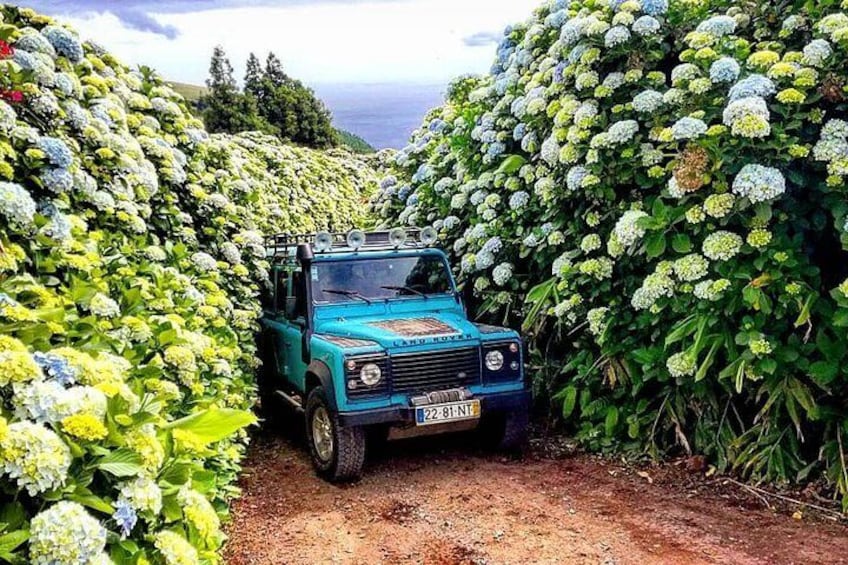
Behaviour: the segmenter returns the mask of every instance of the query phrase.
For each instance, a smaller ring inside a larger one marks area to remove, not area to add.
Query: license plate
[[[480,400],[471,400],[469,401],[448,403],[422,407],[416,409],[416,425],[422,426],[480,418]]]

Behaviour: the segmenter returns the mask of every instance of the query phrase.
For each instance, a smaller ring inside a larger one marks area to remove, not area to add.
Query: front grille
[[[476,347],[469,348],[396,355],[391,357],[391,368],[392,388],[394,392],[411,393],[422,393],[479,384],[481,380],[480,349]]]

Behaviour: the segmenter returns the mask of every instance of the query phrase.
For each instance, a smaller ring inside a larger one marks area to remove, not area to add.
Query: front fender
[[[307,376],[313,376],[323,388],[325,392],[329,406],[332,410],[337,411],[338,407],[336,392],[330,368],[322,361],[317,360],[313,360],[309,365],[307,369]],[[307,387],[310,387],[310,380],[308,377],[307,382]],[[307,394],[311,391],[306,390]]]

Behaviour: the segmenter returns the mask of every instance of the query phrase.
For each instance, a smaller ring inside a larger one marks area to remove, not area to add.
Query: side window
[[[289,319],[294,320],[301,318],[305,319],[307,314],[306,293],[304,274],[302,270],[299,268],[292,273],[288,302],[289,305],[287,310]]]
[[[274,266],[272,273],[272,282],[273,288],[270,294],[270,300],[269,309],[276,313],[280,313],[284,311],[285,307],[285,299],[287,294],[288,278],[288,272],[283,268],[279,266]]]

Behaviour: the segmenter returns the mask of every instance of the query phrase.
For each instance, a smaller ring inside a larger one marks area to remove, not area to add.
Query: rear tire
[[[320,477],[333,482],[345,482],[360,479],[365,458],[366,444],[366,437],[364,429],[360,427],[342,427],[339,423],[338,415],[329,406],[326,393],[322,387],[316,387],[308,395],[305,413],[306,432],[312,463]]]

